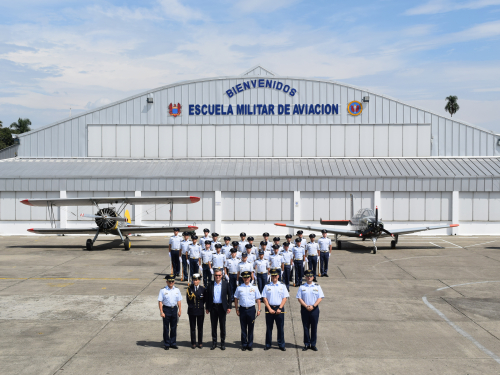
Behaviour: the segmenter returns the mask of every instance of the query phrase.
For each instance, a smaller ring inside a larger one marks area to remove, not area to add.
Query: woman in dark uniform
[[[192,349],[196,349],[196,326],[198,330],[198,347],[202,349],[203,335],[204,312],[205,298],[205,287],[200,285],[200,274],[197,273],[192,276],[193,283],[188,286],[187,293],[188,314],[189,318],[191,338]]]

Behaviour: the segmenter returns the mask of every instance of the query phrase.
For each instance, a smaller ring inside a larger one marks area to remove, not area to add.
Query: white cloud
[[[161,20],[162,18],[159,14],[152,9],[141,8],[131,9],[127,7],[121,7],[109,5],[105,7],[98,5],[89,7],[88,11],[104,15],[106,17],[119,19],[123,21],[128,21],[132,20],[136,21],[141,20]]]
[[[246,13],[260,12],[261,13],[269,13],[281,8],[288,7],[292,5],[299,0],[271,0],[273,1],[267,0],[241,0],[236,4],[236,8]]]
[[[405,12],[406,15],[425,15],[443,13],[460,10],[475,9],[479,9],[490,6],[500,5],[500,0],[477,0],[461,2],[457,1],[447,0],[432,0],[424,4],[410,9]]]
[[[159,2],[162,7],[164,11],[165,16],[172,20],[176,20],[182,22],[187,22],[193,20],[200,20],[208,17],[203,15],[201,12],[180,3],[179,0],[159,0]]]
[[[111,103],[112,102],[110,99],[106,98],[101,98],[93,102],[91,102],[89,101],[85,106],[84,108],[88,110],[94,109],[99,107],[104,106]]]

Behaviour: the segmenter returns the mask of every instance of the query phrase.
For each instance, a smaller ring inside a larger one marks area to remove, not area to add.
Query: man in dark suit
[[[206,292],[206,314],[210,314],[212,330],[212,337],[213,343],[211,349],[212,351],[217,347],[217,327],[220,323],[221,350],[225,350],[226,322],[226,315],[229,314],[232,308],[232,291],[230,285],[226,280],[222,278],[222,270],[217,268],[214,272],[215,281],[208,284]]]
[[[187,312],[189,317],[191,340],[192,349],[196,349],[196,327],[198,332],[198,347],[202,349],[203,337],[204,310],[205,298],[205,288],[200,285],[201,274],[195,273],[192,277],[193,283],[188,286],[186,293],[188,308]]]

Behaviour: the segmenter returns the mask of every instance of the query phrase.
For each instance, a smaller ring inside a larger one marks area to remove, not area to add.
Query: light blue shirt
[[[221,252],[227,257],[225,258],[230,258],[231,256],[230,249],[231,251],[232,246],[230,245],[223,245],[221,249]]]
[[[258,248],[252,245],[252,248],[250,249],[246,249],[247,253],[250,254],[254,254],[257,258],[258,252]]]
[[[306,245],[306,249],[308,253],[308,256],[317,256],[318,254],[319,247],[318,243],[314,242],[310,242]]]
[[[201,238],[200,239],[199,244],[201,245],[204,250],[205,248],[205,241],[210,240],[211,242],[212,238],[210,237],[203,237]]]
[[[213,303],[222,303],[221,298],[221,289],[222,281],[219,283],[214,283],[214,288]]]
[[[284,284],[280,282],[274,284],[271,282],[265,286],[263,290],[262,297],[267,298],[269,305],[275,306],[281,304],[283,298],[288,298],[289,296],[288,290]]]
[[[219,241],[214,241],[212,240],[211,246],[210,248],[213,253],[216,253],[215,245],[217,244],[221,244],[220,243]]]
[[[240,260],[236,258],[232,258],[232,257],[226,260],[226,266],[228,273],[232,273],[233,274],[238,272]]]
[[[270,268],[277,268],[281,269],[281,266],[283,262],[283,257],[279,254],[271,254],[269,260],[270,264]]]
[[[267,241],[266,250],[270,252],[272,252],[273,249],[272,248],[273,243],[271,241]]]
[[[268,269],[270,268],[269,263],[269,261],[265,259],[262,259],[262,261],[259,257],[254,263],[254,266],[256,270],[256,272],[261,273],[267,273]]]
[[[211,250],[206,250],[206,249],[201,251],[202,262],[203,264],[207,264],[207,263],[212,261],[213,254]]]
[[[299,287],[296,298],[304,301],[306,305],[314,305],[319,298],[324,298],[324,295],[320,285],[314,284],[315,283],[309,284],[305,283]]]
[[[181,245],[182,237],[179,235],[175,236],[171,236],[169,240],[169,244],[172,245],[172,250],[179,250],[181,249]]]
[[[256,259],[257,258],[255,254],[254,254],[251,253],[247,255],[247,262],[251,263],[253,265]]]
[[[264,259],[269,260],[270,254],[271,256],[271,251],[270,251],[266,249],[264,252]]]
[[[188,248],[188,254],[190,258],[199,259],[201,254],[201,246],[198,244],[190,244]]]
[[[234,295],[235,300],[237,298],[240,306],[245,307],[255,306],[256,300],[262,298],[257,286],[247,285],[243,284],[243,285],[238,286]]]
[[[304,247],[300,246],[295,246],[293,249],[293,256],[295,260],[303,260],[305,254],[305,250]]]
[[[189,248],[189,246],[193,243],[189,240],[183,240],[180,245],[181,247],[181,253],[184,255],[188,252]]]
[[[246,241],[239,241],[238,250],[241,252],[246,251],[246,247],[245,249],[246,244],[248,244],[248,241],[244,240]]]
[[[307,240],[304,238],[302,238],[301,241],[301,246],[305,248],[306,244],[307,244]],[[296,245],[296,242],[293,243]],[[299,236],[298,238],[300,238]]]
[[[319,250],[322,251],[329,251],[329,247],[331,246],[331,238],[330,240],[327,236],[326,238],[322,237],[323,238],[318,239]]]
[[[226,258],[224,254],[220,253],[221,254],[218,254],[217,253],[212,255],[212,267],[215,268],[223,268],[225,265]]]
[[[167,306],[172,307],[177,306],[177,302],[182,300],[182,295],[179,289],[174,286],[171,289],[167,286],[160,290],[158,298],[158,301],[161,301],[164,306]]]
[[[241,261],[238,266],[238,272],[240,272],[240,276],[243,271],[249,271],[253,272],[253,266],[251,263],[247,262]]]
[[[290,265],[293,257],[293,253],[289,250],[285,251],[284,249],[281,253],[282,258],[283,256],[283,261],[285,264],[286,265]]]

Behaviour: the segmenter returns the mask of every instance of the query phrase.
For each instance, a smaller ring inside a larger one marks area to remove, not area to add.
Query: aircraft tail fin
[[[354,215],[354,209],[353,198],[353,194],[350,194],[350,217],[351,219]]]
[[[131,217],[130,214],[128,210],[125,210],[125,211],[124,215],[127,220],[127,224],[128,222],[130,225],[131,221]]]

